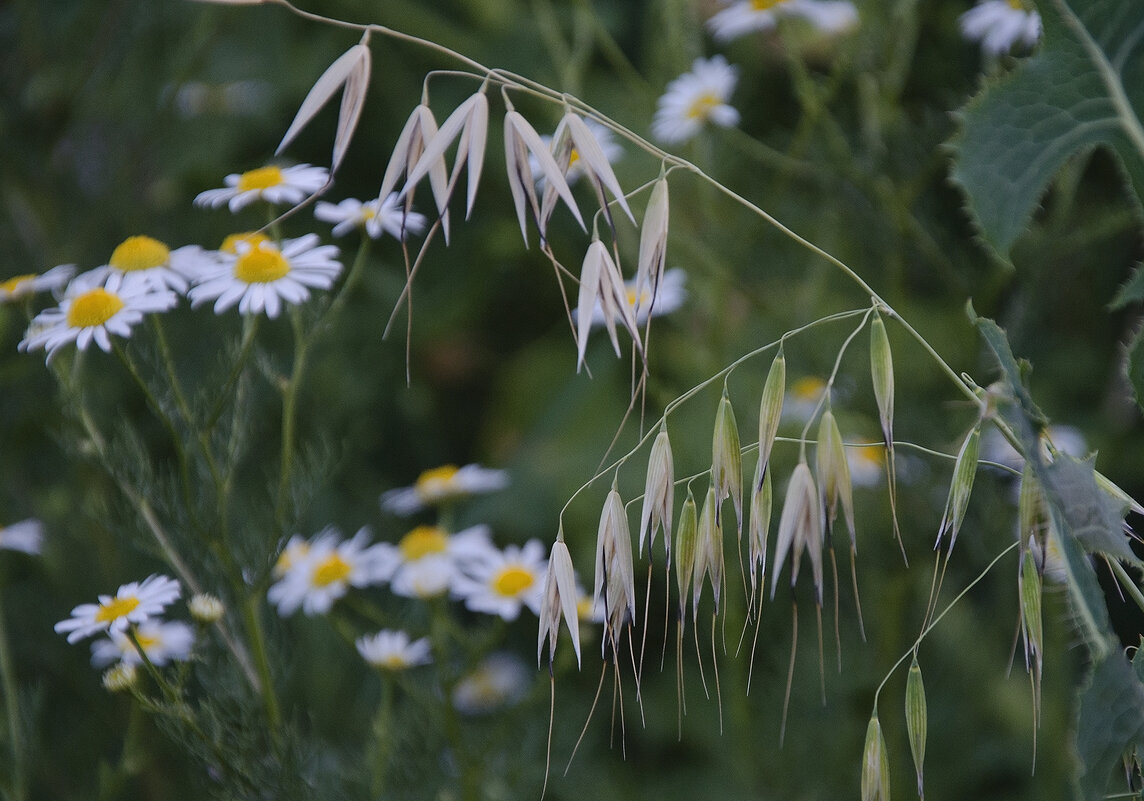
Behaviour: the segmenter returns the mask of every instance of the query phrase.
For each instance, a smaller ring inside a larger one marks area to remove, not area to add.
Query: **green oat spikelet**
[[[861,801],[890,801],[890,780],[887,748],[876,710],[869,721],[865,740],[861,778]]]
[[[740,441],[735,414],[725,385],[717,413],[713,434],[711,480],[716,493],[716,513],[718,525],[722,526],[721,503],[730,496],[734,504],[737,522],[737,533],[742,534],[742,465]]]
[[[920,666],[915,652],[908,673],[905,694],[905,713],[909,743],[916,773],[919,799],[924,799],[924,760],[927,737],[928,715],[926,696]]]
[[[785,394],[786,368],[785,357],[781,347],[769,370],[760,401],[758,451],[759,467],[755,476],[755,486],[756,490],[761,486],[762,478],[767,472],[767,467],[781,418]]]
[[[979,420],[965,437],[956,458],[953,476],[934,549],[939,547],[943,538],[948,534],[947,555],[952,552],[957,537],[963,523],[977,470],[981,433],[981,425]]]
[[[638,554],[642,556],[645,539],[649,539],[649,555],[657,532],[662,527],[664,534],[664,544],[666,555],[670,560],[674,495],[674,464],[669,435],[664,420],[654,441],[649,459],[644,495],[641,512],[638,545]]]
[[[906,556],[897,516],[895,451],[893,429],[895,386],[892,355],[885,324],[880,314],[875,310],[871,323],[870,353],[872,382],[885,446],[885,456],[888,487],[894,536],[898,543],[905,560]]]

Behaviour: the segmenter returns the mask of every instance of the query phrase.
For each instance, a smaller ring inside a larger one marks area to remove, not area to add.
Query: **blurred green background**
[[[722,51],[741,71],[733,102],[743,115],[740,130],[710,130],[678,152],[803,236],[850,265],[922,332],[954,368],[988,384],[993,370],[963,312],[966,300],[1008,329],[1015,352],[1033,362],[1032,393],[1053,420],[1079,428],[1105,474],[1140,498],[1141,420],[1121,377],[1120,346],[1137,324],[1138,310],[1109,312],[1108,303],[1140,254],[1139,228],[1113,159],[1098,151],[1069,164],[1007,262],[979,245],[948,174],[955,115],[991,69],[956,28],[967,1],[860,3],[861,27],[834,40],[797,26],[717,47],[701,27],[712,6],[687,0],[611,2],[524,0],[359,3],[315,0],[304,7],[336,18],[387,25],[576,95],[636,132],[646,134],[659,92],[697,57]],[[630,393],[630,367],[597,335],[588,351],[592,377],[579,374],[553,270],[536,248],[522,249],[502,167],[497,98],[493,98],[488,163],[471,221],[455,220],[451,247],[435,241],[415,284],[408,386],[403,318],[387,341],[380,334],[405,280],[399,246],[389,239],[373,249],[366,282],[316,357],[300,415],[303,434],[317,435],[331,465],[301,528],[373,526],[378,538],[396,540],[408,524],[378,512],[377,495],[438,464],[480,462],[510,470],[512,489],[465,506],[462,523],[489,522],[499,543],[553,539],[563,502],[593,475],[623,417]],[[0,6],[0,279],[65,263],[98,267],[124,237],[145,232],[170,244],[215,247],[225,235],[263,220],[191,207],[195,194],[267,161],[315,78],[358,37],[295,18],[282,8],[117,0],[13,1]],[[686,648],[687,715],[679,735],[672,664],[644,672],[641,714],[626,671],[623,726],[611,726],[611,673],[575,760],[563,771],[597,692],[599,640],[585,640],[585,669],[577,674],[565,640],[558,659],[550,798],[816,798],[857,796],[864,733],[878,681],[910,645],[921,623],[950,463],[902,449],[899,512],[912,566],[906,570],[891,535],[884,483],[858,491],[860,584],[868,640],[860,638],[841,544],[841,671],[835,666],[833,587],[824,616],[826,702],[821,702],[811,592],[799,582],[799,649],[785,742],[778,743],[792,621],[786,590],[765,606],[749,696],[747,658],[734,656],[742,619],[737,560],[728,556],[727,654],[719,647],[723,724],[700,684],[692,643]],[[130,512],[100,469],[61,445],[53,382],[39,355],[15,352],[27,321],[17,306],[0,307],[0,523],[40,516],[50,532],[42,559],[0,551],[0,587],[23,692],[35,798],[199,799],[212,791],[211,778],[122,697],[104,693],[84,647],[69,647],[50,628],[76,604],[160,568],[136,538]],[[1080,675],[1061,594],[1049,591],[1042,721],[1034,730],[1030,686],[1017,651],[1016,560],[1011,555],[954,610],[920,649],[930,707],[927,791],[929,798],[1069,798],[1071,693]],[[688,270],[688,303],[653,326],[647,415],[743,354],[825,314],[869,304],[833,267],[691,178],[673,177],[669,264]],[[299,755],[299,775],[327,777],[310,798],[360,797],[350,781],[377,694],[376,681],[318,619],[275,622],[273,633],[294,724],[324,750]],[[374,196],[394,140],[419,97],[425,72],[457,65],[423,48],[374,36],[371,94],[331,199]],[[544,769],[549,688],[540,671],[524,700],[504,712],[462,720],[464,743],[486,768],[481,798],[538,798]],[[972,412],[917,346],[890,326],[898,383],[897,439],[950,453],[972,422]],[[948,599],[1014,537],[1012,481],[984,468],[946,582]],[[400,765],[390,798],[457,798],[441,733],[405,705]],[[879,437],[864,335],[845,355],[834,408],[846,439]],[[718,385],[671,417],[678,474],[707,469]],[[915,786],[901,709],[905,672],[899,669],[880,697],[896,796],[909,797]],[[827,375],[851,323],[827,325],[786,345],[790,378]],[[607,478],[569,507],[563,526],[581,577],[590,581],[595,531]],[[728,383],[745,443],[753,440],[768,354],[739,368]],[[99,405],[133,420],[147,411],[111,358],[89,371]],[[206,320],[231,337],[237,318],[179,309],[172,323],[192,375]],[[327,108],[284,154],[292,161],[328,164],[336,111]],[[551,239],[556,253],[576,272],[586,238],[558,211]],[[439,120],[476,88],[474,80],[436,77],[429,89]],[[628,145],[615,170],[626,188],[654,179],[659,164]],[[527,615],[490,634],[530,663],[536,622]],[[665,610],[660,582],[652,593],[646,663],[658,667]],[[560,109],[513,99],[541,133],[555,128]],[[641,493],[646,452],[619,474],[625,500]],[[1111,597],[1125,643],[1136,642],[1142,623]],[[327,230],[303,213],[287,222],[288,234]],[[779,445],[777,495],[797,449]],[[709,686],[711,661],[707,609],[699,623]],[[621,241],[632,264],[639,234],[622,222]],[[268,411],[266,459],[276,459],[273,400]],[[624,428],[617,454],[636,443],[638,420]],[[286,341],[287,322],[267,325],[268,342]],[[460,617],[487,634],[487,622]]]

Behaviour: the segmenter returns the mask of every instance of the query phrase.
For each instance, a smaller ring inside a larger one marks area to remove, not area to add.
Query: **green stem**
[[[20,729],[19,698],[14,664],[7,632],[3,605],[4,595],[0,586],[0,686],[2,690],[8,730],[8,736],[12,757],[12,772],[9,787],[11,801],[24,801],[27,795],[23,745],[24,741]]]
[[[289,503],[290,487],[296,435],[297,405],[298,392],[303,379],[307,363],[309,342],[302,328],[301,313],[295,308],[290,313],[295,345],[292,372],[286,383],[283,403],[282,428],[281,466],[276,513],[276,520],[281,531],[285,533],[288,514],[293,514]]]
[[[371,796],[375,798],[384,798],[385,783],[395,739],[392,734],[392,724],[395,695],[394,681],[390,676],[381,675],[381,697],[372,725],[372,731],[374,742],[372,755],[366,755],[372,764],[372,771],[370,787]]]
[[[255,663],[260,680],[260,690],[272,739],[276,744],[280,738],[279,729],[281,722],[281,714],[265,645],[265,636],[259,613],[259,596],[253,595],[243,604],[247,630],[250,638]]]

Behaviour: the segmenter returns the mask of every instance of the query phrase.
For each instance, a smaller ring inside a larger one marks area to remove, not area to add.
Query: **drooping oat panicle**
[[[981,431],[980,420],[968,433],[963,441],[956,459],[950,488],[935,544],[935,549],[939,547],[943,538],[948,534],[949,538],[947,553],[951,553],[964,519],[977,470]]]
[[[1036,548],[1040,554],[1046,553],[1045,546],[1046,542],[1047,526],[1043,505],[1044,501],[1043,495],[1031,465],[1026,460],[1022,472],[1018,502],[1018,536],[1019,554],[1022,560],[1031,547]]]
[[[418,165],[427,144],[434,139],[438,131],[436,120],[430,108],[424,101],[414,109],[399,136],[386,168],[377,197],[383,201],[395,190],[399,180],[417,165],[426,168],[436,207],[444,210],[440,219],[445,242],[449,242],[450,227],[447,207],[449,196],[449,175],[443,154],[428,164]],[[407,191],[404,196],[408,208],[412,206],[412,192]]]
[[[610,636],[613,642],[618,632],[635,617],[635,593],[630,531],[625,509],[618,492],[613,486],[608,495],[603,508],[599,524],[596,555],[594,595],[594,604],[604,612]],[[605,636],[603,646],[607,647],[609,638]]]
[[[887,748],[876,710],[868,724],[863,752],[863,761],[861,777],[861,801],[890,801],[890,781]]]
[[[766,566],[766,556],[773,502],[773,491],[770,471],[765,469],[761,455],[756,467],[748,523],[748,554],[750,567],[751,597],[751,607],[756,596],[756,590],[759,586],[759,576],[765,582]]]
[[[466,220],[471,213],[482,170],[487,138],[488,116],[488,100],[483,88],[467,99],[447,118],[430,140],[425,143],[424,150],[415,164],[409,170],[405,186],[400,193],[404,195],[433,169],[443,162],[445,151],[458,139],[453,169],[448,180],[448,190],[443,198],[438,198],[438,213],[443,216],[445,211],[442,201],[447,202],[453,191],[463,164],[467,169]]]
[[[841,504],[850,539],[852,551],[856,551],[856,537],[854,517],[852,483],[844,444],[834,415],[829,407],[820,418],[816,456],[817,477],[824,502],[826,530],[828,534],[832,531],[837,509]]]
[[[781,347],[769,370],[760,401],[758,450],[760,470],[756,470],[756,489],[763,476],[767,471],[767,467],[781,418],[785,391],[786,367],[785,356]]]
[[[545,580],[539,621],[538,650],[538,667],[545,640],[549,640],[550,665],[554,657],[561,617],[563,617],[571,636],[578,666],[581,664],[581,656],[577,605],[579,594],[569,549],[561,535],[552,546]]]
[[[608,159],[592,131],[578,115],[569,110],[558,125],[552,141],[559,147],[563,137],[572,145],[567,157],[570,163],[573,153],[584,174],[592,185],[601,208],[611,224],[612,217],[605,194],[605,190],[611,194],[616,202],[635,225],[634,217]],[[545,190],[546,202],[551,191],[554,196],[556,189],[548,184]]]
[[[823,595],[823,505],[811,471],[806,462],[802,461],[796,466],[787,488],[779,524],[772,578],[771,596],[773,600],[778,578],[789,551],[792,560],[791,573],[791,587],[795,587],[802,553],[806,551],[811,561],[817,605],[821,606]]]
[[[635,286],[636,297],[641,297],[646,289],[651,299],[649,313],[654,310],[654,306],[666,269],[666,251],[669,220],[669,200],[668,183],[666,177],[661,177],[653,186],[643,220],[641,230]]]
[[[742,465],[740,441],[735,414],[725,385],[719,405],[715,422],[712,445],[712,464],[711,475],[717,501],[716,512],[717,522],[722,526],[721,503],[730,496],[734,505],[737,523],[737,536],[742,530]]]
[[[1043,585],[1042,570],[1038,568],[1032,552],[1023,554],[1018,575],[1018,585],[1020,604],[1020,624],[1023,641],[1026,668],[1030,675],[1034,694],[1034,724],[1040,723],[1040,698],[1044,647],[1043,634],[1042,594]]]
[[[578,292],[577,343],[577,372],[583,364],[588,338],[591,328],[591,319],[588,312],[598,301],[604,318],[604,323],[617,356],[621,354],[616,331],[617,319],[631,335],[637,351],[643,352],[633,308],[626,302],[626,291],[620,271],[607,247],[596,237],[590,244],[583,261]]]
[[[674,467],[672,450],[665,420],[663,421],[659,432],[655,438],[649,458],[645,489],[641,513],[638,546],[638,554],[642,556],[645,538],[649,540],[649,554],[658,530],[662,527],[664,534],[664,544],[666,555],[670,558],[674,496]]]
[[[918,796],[924,799],[924,760],[927,737],[928,719],[927,704],[921,670],[915,652],[908,673],[905,694],[905,713],[908,737],[916,772]]]
[[[679,521],[676,531],[675,561],[677,585],[679,590],[681,624],[685,616],[685,600],[690,592],[697,557],[698,525],[698,515],[696,502],[689,485],[687,495],[681,509]]]
[[[541,214],[540,204],[536,192],[536,182],[529,161],[529,153],[534,157],[546,181],[565,203],[583,230],[587,229],[565,178],[544,141],[522,115],[510,108],[506,113],[504,121],[504,134],[507,175],[523,238],[527,248],[527,211],[531,210],[533,218],[537,223],[542,237],[546,235],[546,224]]]
[[[275,152],[279,155],[285,148],[338,90],[342,88],[342,99],[333,147],[331,173],[338,169],[360,117],[369,84],[371,72],[371,53],[368,45],[363,42],[352,47],[330,65],[310,90]]]
[[[723,541],[722,528],[718,513],[719,504],[714,486],[710,486],[706,495],[704,504],[698,519],[695,565],[693,607],[693,616],[697,617],[704,579],[709,579],[713,590],[714,606],[716,612],[719,606],[724,570]]]

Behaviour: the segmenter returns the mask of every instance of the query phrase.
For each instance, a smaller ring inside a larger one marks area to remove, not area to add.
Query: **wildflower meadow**
[[[1136,531],[1144,522],[1144,271],[1144,13],[1135,0],[456,0],[362,3],[351,0],[17,0],[0,7],[0,137],[0,783],[0,799],[439,799],[1139,799],[1144,797],[1144,551]]]

